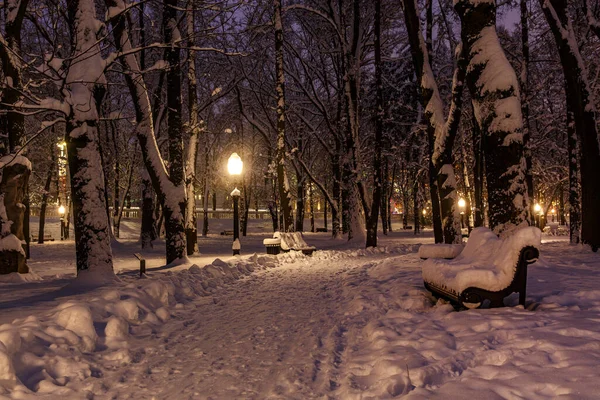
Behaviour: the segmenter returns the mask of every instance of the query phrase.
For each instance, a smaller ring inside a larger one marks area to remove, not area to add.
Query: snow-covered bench
[[[263,242],[267,250],[267,254],[278,254],[280,249],[285,252],[289,252],[290,250],[301,251],[306,255],[311,255],[317,249],[313,246],[309,246],[304,240],[301,232],[295,232],[287,233],[275,232],[272,239],[264,239]]]
[[[423,264],[422,270],[425,287],[437,297],[442,297],[456,304],[469,308],[478,308],[488,299],[491,307],[503,306],[503,299],[514,292],[519,292],[519,304],[524,305],[526,296],[527,266],[535,262],[539,256],[538,248],[541,241],[541,231],[534,227],[527,227],[518,230],[505,239],[499,239],[493,232],[486,228],[477,228],[472,231],[469,239],[463,251],[453,259],[449,260],[432,258],[428,258]]]

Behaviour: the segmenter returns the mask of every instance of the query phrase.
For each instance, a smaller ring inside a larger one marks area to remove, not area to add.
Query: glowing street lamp
[[[234,203],[233,228],[233,242],[232,247],[233,255],[240,255],[241,245],[239,239],[239,198],[241,193],[236,187],[231,193]],[[243,168],[243,163],[241,159],[237,153],[232,153],[228,161],[228,171],[231,176],[237,176],[241,175]]]
[[[241,159],[237,153],[232,153],[230,157],[229,158],[227,167],[228,169],[229,174],[235,176],[241,175],[243,168],[243,163]]]
[[[537,202],[534,206],[534,211],[539,214],[541,215],[542,209],[541,205],[538,203]]]

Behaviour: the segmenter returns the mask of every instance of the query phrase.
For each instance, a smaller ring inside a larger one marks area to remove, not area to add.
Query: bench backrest
[[[501,239],[489,229],[484,227],[474,228],[471,233],[464,249],[458,257],[456,257],[457,262],[468,261],[473,265],[477,264],[481,265],[492,266],[498,271],[510,276],[515,273],[519,258],[522,249],[528,246],[538,248],[541,242],[541,232],[538,228],[532,227],[527,227],[519,229],[512,233],[509,237]]]
[[[281,248],[285,251],[297,249],[301,249],[309,247],[307,243],[303,239],[301,232],[289,232],[291,233],[274,232],[273,238],[277,239],[277,238],[281,240]]]

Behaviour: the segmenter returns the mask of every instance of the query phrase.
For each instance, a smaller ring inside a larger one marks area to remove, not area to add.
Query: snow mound
[[[0,275],[0,283],[4,284],[7,283],[21,283],[39,281],[43,280],[43,278],[31,270],[31,266],[28,273],[24,274],[16,273],[12,273]]]

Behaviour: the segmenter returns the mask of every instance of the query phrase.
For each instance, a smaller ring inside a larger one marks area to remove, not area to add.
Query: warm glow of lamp
[[[462,198],[461,197],[458,201],[458,206],[461,208],[465,208],[466,206],[466,201]]]
[[[534,206],[534,210],[536,213],[540,213],[542,209],[541,205],[538,203],[537,202]]]
[[[59,206],[58,211],[59,214],[61,215],[65,214],[65,210],[66,211],[64,206],[60,205],[62,206]]]
[[[321,205],[320,202],[318,202],[317,207],[318,211],[322,210],[321,209]]]
[[[551,212],[552,214],[556,214],[556,209],[554,208],[552,208]]]
[[[422,212],[423,215],[425,216],[427,213],[426,209],[423,209]]]
[[[241,175],[243,167],[243,163],[241,159],[237,153],[232,153],[230,157],[229,158],[227,168],[228,166],[228,171],[230,175]]]

